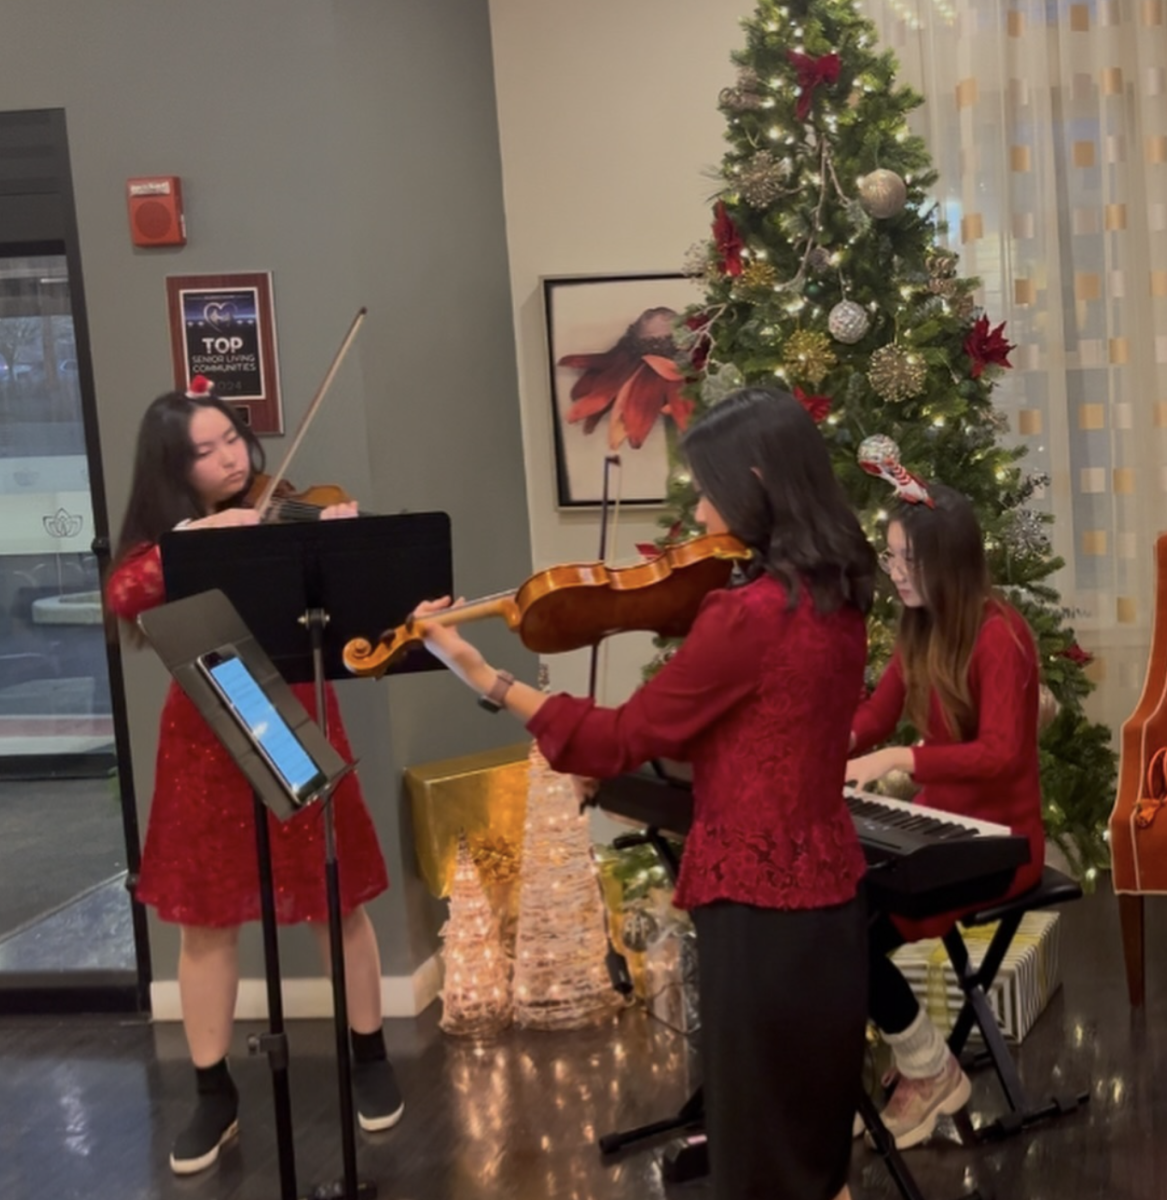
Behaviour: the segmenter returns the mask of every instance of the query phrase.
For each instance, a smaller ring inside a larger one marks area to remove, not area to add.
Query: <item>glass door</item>
[[[138,978],[134,920],[126,886],[128,833],[118,768],[110,670],[102,602],[78,348],[65,245],[0,247],[0,624],[0,1009],[21,988],[46,995],[87,985],[135,992]]]

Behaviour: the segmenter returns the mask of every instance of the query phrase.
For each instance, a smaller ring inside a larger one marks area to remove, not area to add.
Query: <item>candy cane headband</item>
[[[864,471],[871,475],[882,479],[893,487],[896,498],[911,504],[924,504],[931,508],[936,506],[923,480],[906,470],[900,463],[900,451],[898,445],[888,436],[880,434],[868,437],[860,444],[857,455],[859,464]]]

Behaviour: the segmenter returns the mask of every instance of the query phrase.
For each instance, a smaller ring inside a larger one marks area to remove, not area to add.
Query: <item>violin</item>
[[[363,638],[351,639],[341,654],[346,667],[353,675],[379,677],[409,650],[423,644],[427,624],[452,625],[499,615],[535,654],[554,654],[593,646],[612,633],[643,630],[667,637],[679,637],[687,633],[706,594],[727,584],[735,564],[751,559],[753,553],[739,540],[727,534],[706,534],[670,547],[653,559],[627,567],[611,568],[602,563],[569,564],[552,567],[530,577],[517,591],[481,598],[423,618],[409,617],[403,625],[383,633],[375,646]]]
[[[318,520],[323,509],[336,504],[351,502],[353,498],[338,485],[330,484],[313,486],[299,492],[285,479],[280,479],[272,490],[269,503],[260,520],[265,523],[281,523]],[[260,499],[271,485],[271,476],[257,472],[242,500],[244,507],[257,507]]]

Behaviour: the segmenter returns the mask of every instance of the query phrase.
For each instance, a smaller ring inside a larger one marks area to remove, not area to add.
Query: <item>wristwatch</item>
[[[479,696],[478,701],[479,706],[490,713],[497,713],[503,709],[507,692],[516,679],[512,674],[504,670],[499,670],[489,691]]]

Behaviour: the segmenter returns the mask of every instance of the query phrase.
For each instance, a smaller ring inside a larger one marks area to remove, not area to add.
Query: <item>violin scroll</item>
[[[395,655],[384,643],[379,643],[376,647],[366,638],[355,638],[346,643],[342,655],[345,667],[355,676],[362,677],[380,678],[384,674],[396,657],[405,652],[405,646]]]

